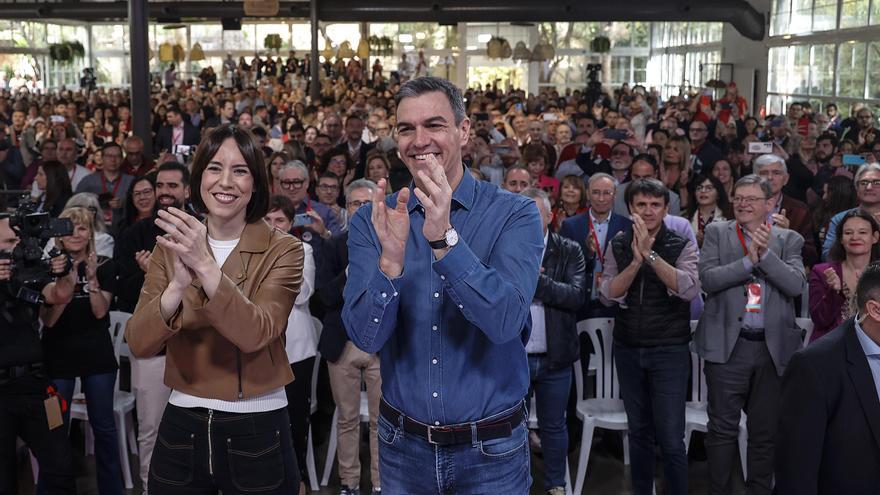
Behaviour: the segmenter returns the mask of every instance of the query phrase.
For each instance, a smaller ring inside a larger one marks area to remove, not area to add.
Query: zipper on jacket
[[[236,349],[237,375],[238,373],[238,398],[239,400],[243,399],[242,372],[241,355],[241,351],[238,349]]]
[[[213,462],[212,439],[212,431],[211,431],[213,416],[213,410],[208,409],[207,434],[208,456],[209,465],[208,466],[210,475],[213,476]]]

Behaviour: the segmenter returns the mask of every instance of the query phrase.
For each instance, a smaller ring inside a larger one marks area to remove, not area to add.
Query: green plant
[[[62,64],[69,64],[75,59],[80,59],[85,57],[85,49],[82,43],[78,41],[61,41],[63,42],[49,45],[49,51],[50,57],[52,60]]]
[[[264,47],[269,50],[274,50],[277,52],[281,49],[282,45],[282,40],[280,34],[267,34],[264,40]]]
[[[597,36],[591,41],[590,46],[591,51],[597,53],[606,53],[610,51],[611,47],[611,43],[610,39],[606,36]]]

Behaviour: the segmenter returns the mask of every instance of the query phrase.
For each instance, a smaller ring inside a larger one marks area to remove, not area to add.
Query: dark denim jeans
[[[570,366],[551,370],[546,357],[530,355],[528,359],[530,371],[531,387],[536,399],[535,403],[541,446],[545,463],[545,477],[544,484],[546,489],[565,486],[566,459],[568,448],[568,436],[566,420],[566,408],[570,392],[572,371]]]
[[[122,471],[118,445],[118,435],[114,415],[114,392],[117,372],[80,376],[82,391],[85,395],[87,409],[89,420],[94,436],[94,448],[96,461],[98,490],[100,495],[121,495],[123,491]],[[75,385],[75,379],[60,379],[54,378],[52,380],[59,392],[70,405]],[[65,424],[69,427],[69,409],[64,415]]]
[[[182,408],[168,404],[160,424],[150,468],[149,491],[151,495],[206,494],[221,491],[225,495],[256,493],[267,495],[286,495],[298,493],[300,478],[292,443],[290,424],[286,408],[260,413],[232,413],[195,408]]]
[[[528,429],[525,421],[514,429],[510,437],[480,442],[475,439],[470,443],[448,446],[430,445],[425,439],[403,432],[402,424],[392,424],[380,414],[378,418],[379,467],[383,493],[391,495],[412,494],[494,494],[517,495],[528,494],[531,483],[529,451],[527,441]],[[508,415],[516,409],[511,408],[485,420]],[[520,403],[515,407],[524,407]]]
[[[688,465],[684,442],[685,408],[690,361],[690,352],[687,344],[640,348],[626,347],[614,343],[614,352],[621,393],[627,415],[633,492],[637,495],[650,495],[653,490],[655,458],[655,442],[660,446],[663,459],[667,494],[688,494]]]

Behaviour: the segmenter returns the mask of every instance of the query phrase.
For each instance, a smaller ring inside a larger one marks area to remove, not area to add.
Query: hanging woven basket
[[[359,59],[365,60],[369,58],[370,50],[370,45],[367,39],[361,38],[358,45],[357,50],[357,55]]]
[[[192,47],[190,54],[190,61],[198,61],[205,60],[205,56],[201,45],[197,41]]]
[[[487,43],[487,56],[490,58],[504,58],[504,51],[505,43],[509,49],[509,43],[504,38],[498,37],[492,37]]]
[[[352,59],[355,55],[355,51],[353,50],[349,41],[343,41],[340,46],[337,52],[337,59]]]
[[[174,61],[174,48],[169,42],[165,42],[160,45],[159,50],[159,62],[170,62]]]
[[[329,38],[325,38],[325,48],[321,51],[321,55],[328,61],[333,58],[334,52],[332,48],[332,44]]]
[[[513,60],[522,61],[527,61],[531,59],[532,54],[530,50],[526,46],[525,42],[519,41],[514,48],[512,56]]]
[[[177,63],[181,62],[185,60],[186,56],[185,50],[181,44],[175,44],[172,49],[173,53],[173,58]]]

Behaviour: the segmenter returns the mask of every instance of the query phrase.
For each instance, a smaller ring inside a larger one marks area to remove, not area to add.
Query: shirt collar
[[[602,225],[607,223],[610,222],[611,214],[611,212],[606,216],[604,221],[600,221],[594,216],[591,207],[589,210],[589,215],[591,220],[594,225]]]
[[[462,164],[463,172],[461,181],[453,192],[452,199],[453,202],[452,209],[455,209],[455,203],[467,210],[471,209],[474,203],[477,191],[477,181]],[[407,206],[407,210],[411,213],[420,203],[415,195],[411,193]],[[413,180],[409,186],[411,190],[416,186]]]
[[[854,319],[856,334],[861,345],[862,349],[866,356],[870,357],[873,356],[880,357],[880,345],[872,340],[863,330],[859,322],[859,316],[858,313]]]

